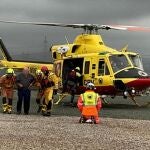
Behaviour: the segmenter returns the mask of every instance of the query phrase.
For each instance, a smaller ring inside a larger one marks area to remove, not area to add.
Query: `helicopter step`
[[[72,94],[70,94],[66,92],[67,93],[57,93],[58,97],[58,98],[59,99],[55,98],[56,102],[55,101],[54,105],[58,105],[59,103],[63,101],[63,99],[70,95]],[[75,95],[77,97],[80,95]]]
[[[66,93],[57,93],[58,97],[58,100],[53,104],[57,105],[67,96],[70,94]]]

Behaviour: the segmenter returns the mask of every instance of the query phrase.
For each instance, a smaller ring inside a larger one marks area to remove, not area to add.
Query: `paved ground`
[[[124,99],[122,97],[118,97],[114,99],[110,99],[109,97],[108,101],[112,104],[108,105],[103,105],[103,108],[101,112],[100,113],[101,116],[106,118],[106,117],[110,118],[127,119],[150,120],[150,106],[148,107],[143,107],[139,108],[133,104],[134,103],[130,100]],[[68,104],[70,97],[66,97],[63,102],[58,105],[54,105],[53,110],[53,115],[62,116],[78,116],[80,115],[79,112],[76,107],[71,107],[65,104]],[[37,112],[37,106],[35,102],[36,93],[34,90],[32,93],[31,105],[30,110],[30,114],[37,115],[36,110]],[[146,96],[144,97],[140,97],[138,98],[138,102],[143,103],[150,102],[150,96]],[[17,94],[15,91],[15,95],[13,103],[13,113],[17,112],[16,111],[16,103],[17,99],[16,94]],[[1,107],[0,108],[0,112],[2,112]],[[1,102],[0,104],[1,106]],[[75,101],[76,103],[76,100]]]
[[[21,115],[20,116],[14,115],[6,115],[0,114],[0,149],[5,150],[14,150],[12,149],[21,150],[27,150],[31,149],[38,150],[56,150],[60,149],[61,150],[68,149],[75,150],[79,149],[86,150],[95,150],[100,149],[111,150],[115,149],[120,150],[127,150],[131,149],[142,150],[150,150],[150,121],[115,119],[106,118],[102,118],[102,123],[99,125],[81,124],[77,123],[78,117],[74,117],[58,116],[60,117],[53,116],[49,118],[33,115],[29,116]]]
[[[79,117],[79,113],[76,107],[65,106],[68,99],[68,97],[64,102],[57,106],[53,106],[53,112],[52,117],[45,117],[36,114],[37,107],[35,103],[35,98],[36,94],[37,93],[33,92],[32,97],[30,115],[17,115],[13,114],[9,115],[0,113],[0,149],[5,150],[13,149],[20,150],[24,150],[33,149],[37,150],[60,149],[69,149],[73,150],[80,149],[109,149],[117,149],[121,150],[123,149],[150,150],[150,107],[140,108],[135,107],[132,102],[125,100],[120,97],[115,100],[111,100],[112,105],[105,105],[100,114],[102,118],[101,120],[101,124],[99,125],[79,124],[78,121]],[[139,100],[147,102],[146,101],[150,100],[150,97],[144,97],[139,99]],[[16,97],[15,95],[14,106],[14,112],[15,114],[16,101]]]

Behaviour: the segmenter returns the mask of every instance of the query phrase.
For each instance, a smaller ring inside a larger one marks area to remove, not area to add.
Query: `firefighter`
[[[68,74],[67,81],[67,87],[68,91],[71,95],[71,101],[70,102],[72,106],[73,104],[74,98],[76,91],[78,85],[79,87],[79,82],[82,75],[80,73],[80,67],[76,67],[76,68],[71,70]]]
[[[55,92],[58,88],[58,81],[56,75],[50,71],[48,69],[46,66],[43,66],[41,69],[41,70],[43,73],[43,78],[41,84],[41,85],[43,92],[43,101],[42,114],[45,116],[50,116],[51,114],[52,102],[53,96],[53,92],[55,88]]]
[[[36,98],[36,102],[38,106],[37,114],[38,113],[40,113],[42,108],[42,104],[41,99],[42,101],[43,91],[41,86],[42,78],[43,80],[43,75],[42,71],[38,69],[39,70],[36,70],[35,86],[38,87],[37,97]]]
[[[0,80],[1,90],[2,100],[3,106],[2,104],[3,112],[3,113],[7,113],[11,114],[12,110],[12,105],[13,95],[13,91],[15,83],[15,77],[14,70],[10,68],[6,70],[6,74],[1,77]]]
[[[81,94],[79,98],[78,99],[78,104],[77,102],[78,109],[79,109],[81,113],[81,117],[79,121],[81,123],[91,122],[96,124],[100,123],[100,119],[99,118],[98,113],[100,110],[102,106],[100,96],[96,93],[94,91],[95,88],[93,83],[87,83],[87,87],[86,85],[87,91],[86,89],[85,93]]]

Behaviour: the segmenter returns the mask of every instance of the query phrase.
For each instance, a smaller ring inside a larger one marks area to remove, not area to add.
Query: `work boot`
[[[46,117],[51,116],[51,112],[46,112],[48,113],[43,114],[43,116],[48,116]]]
[[[12,110],[12,98],[8,98],[8,103],[7,110],[8,114],[11,114]]]
[[[3,105],[2,103],[3,114],[4,113],[8,112],[7,111],[7,106],[6,97],[3,97],[2,100]]]
[[[47,106],[46,105],[42,105],[42,109],[41,109],[43,117],[45,115],[47,110]]]
[[[7,103],[6,103],[2,105],[3,113],[6,113],[8,109]]]
[[[20,115],[21,113],[21,111],[17,111],[17,115]]]
[[[85,123],[86,119],[82,116],[81,115],[79,122],[80,123]]]
[[[40,113],[42,109],[42,105],[39,105],[37,112],[38,113]]]
[[[40,104],[40,99],[37,98],[36,101],[37,104]]]
[[[47,113],[43,116],[51,116],[51,110],[47,110]]]
[[[7,109],[8,114],[11,114],[12,110],[12,106],[10,104],[9,106],[8,104]]]
[[[91,116],[91,124],[96,124],[96,122],[94,116]]]
[[[47,112],[47,116],[51,116],[51,112]]]

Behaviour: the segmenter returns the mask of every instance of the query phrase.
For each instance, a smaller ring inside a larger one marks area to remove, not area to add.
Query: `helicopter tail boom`
[[[5,60],[12,61],[12,58],[9,53],[4,44],[1,38],[0,39],[0,49],[2,56]]]

